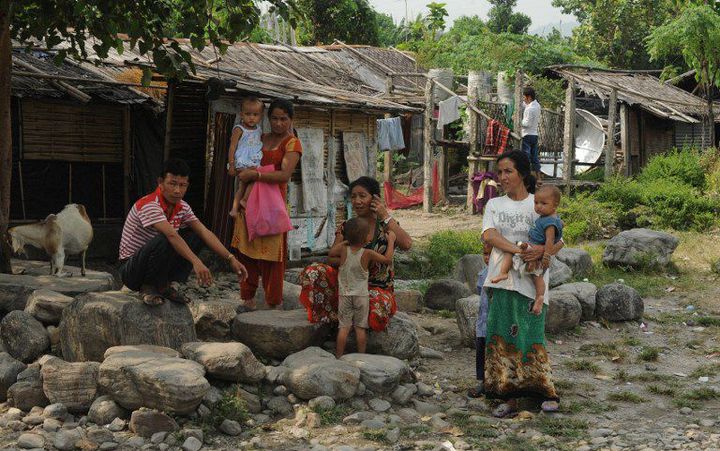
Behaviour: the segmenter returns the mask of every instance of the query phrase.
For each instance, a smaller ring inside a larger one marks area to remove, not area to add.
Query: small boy
[[[262,130],[258,125],[262,119],[264,103],[255,97],[245,97],[241,103],[240,113],[241,123],[234,127],[228,157],[228,172],[230,176],[236,176],[241,170],[260,166],[262,155]],[[236,217],[241,207],[245,208],[252,186],[252,182],[248,183],[238,180],[236,193],[233,199],[232,210],[228,213],[232,217]]]
[[[485,348],[487,326],[488,306],[488,294],[487,289],[483,287],[488,273],[488,266],[492,247],[489,243],[484,243],[483,248],[483,259],[486,265],[484,269],[478,273],[478,278],[476,287],[477,292],[480,296],[480,300],[476,325],[476,336],[475,340],[476,348],[476,378],[478,381],[476,388],[471,388],[468,392],[468,396],[474,398],[480,397],[484,391]]]
[[[371,261],[383,264],[391,264],[394,251],[395,234],[391,231],[387,233],[388,246],[384,255],[372,250],[364,249],[369,231],[369,224],[363,219],[355,217],[345,222],[344,229],[344,236],[345,240],[333,246],[329,253],[330,257],[340,257],[340,262],[338,279],[339,285],[339,301],[338,310],[339,328],[336,346],[336,357],[339,358],[343,355],[350,330],[354,327],[357,341],[358,352],[365,353],[366,347],[369,310],[368,267]]]
[[[516,243],[523,250],[532,245],[544,245],[545,248],[541,266],[534,262],[528,262],[525,270],[532,276],[536,291],[535,301],[531,310],[534,315],[541,315],[546,288],[543,278],[544,272],[550,267],[550,259],[561,248],[555,245],[562,239],[563,224],[557,214],[557,210],[561,197],[561,192],[556,186],[548,185],[542,185],[536,192],[534,198],[535,212],[540,215],[529,232],[529,243]],[[497,283],[508,278],[510,269],[520,270],[525,266],[520,254],[504,253],[499,275],[491,280],[492,283]]]

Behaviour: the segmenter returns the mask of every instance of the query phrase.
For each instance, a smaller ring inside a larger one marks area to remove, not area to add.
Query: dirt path
[[[406,209],[391,211],[392,215],[400,222],[402,226],[411,236],[414,239],[422,240],[435,233],[441,230],[462,230],[481,229],[481,216],[477,215],[468,215],[460,207],[454,206],[450,206],[436,209],[434,213],[424,213],[421,208]]]

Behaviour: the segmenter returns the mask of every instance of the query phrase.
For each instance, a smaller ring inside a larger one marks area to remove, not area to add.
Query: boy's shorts
[[[368,329],[369,302],[369,295],[359,296],[346,296],[340,295],[339,300],[338,311],[339,327],[343,328],[354,327],[352,326]]]

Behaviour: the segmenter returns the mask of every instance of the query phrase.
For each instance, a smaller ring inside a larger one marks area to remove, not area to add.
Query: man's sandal
[[[551,413],[558,412],[559,410],[559,403],[556,401],[551,401],[553,400],[549,401],[544,401],[541,405],[541,410],[546,413]]]
[[[147,294],[143,294],[142,299],[143,303],[149,306],[158,306],[163,304],[165,300],[162,296],[156,293],[145,293]]]
[[[163,298],[167,299],[172,302],[182,304],[188,304],[191,300],[185,296],[172,287],[169,287],[163,290],[161,294]]]

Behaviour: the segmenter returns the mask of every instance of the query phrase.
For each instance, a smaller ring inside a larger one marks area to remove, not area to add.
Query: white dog
[[[82,254],[81,274],[85,277],[86,259],[86,251],[93,237],[93,231],[91,223],[84,206],[79,204],[70,204],[65,206],[63,210],[56,215],[51,213],[44,221],[36,223],[14,227],[8,231],[11,238],[13,251],[17,253],[24,253],[24,246],[28,245],[45,250],[50,258],[50,274],[60,277],[72,276],[72,273],[63,273],[63,269],[66,255],[73,255]]]

